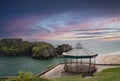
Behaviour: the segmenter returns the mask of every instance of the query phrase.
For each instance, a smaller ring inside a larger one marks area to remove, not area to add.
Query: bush
[[[19,75],[16,77],[7,79],[6,81],[51,81],[49,79],[41,77],[34,76],[32,73],[28,72],[19,72]]]

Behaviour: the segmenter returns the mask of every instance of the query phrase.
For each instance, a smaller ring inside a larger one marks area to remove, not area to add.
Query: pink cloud
[[[67,40],[67,37],[72,39],[72,38],[73,37],[74,40],[75,38],[73,36],[75,36],[73,35],[77,33],[75,31],[74,34],[72,30],[88,30],[88,31],[85,32],[83,31],[84,33],[93,32],[91,33],[98,32],[102,32],[102,30],[99,30],[101,28],[102,29],[102,27],[105,32],[107,30],[104,30],[104,27],[110,28],[106,26],[111,23],[120,22],[120,18],[112,18],[104,19],[100,21],[101,20],[95,21],[91,21],[87,22],[89,21],[82,23],[76,23],[68,25],[63,25],[63,28],[62,25],[58,24],[55,24],[55,28],[54,26],[52,27],[49,26],[50,21],[49,23],[49,21],[44,21],[43,19],[43,22],[45,22],[45,26],[47,26],[47,28],[41,27],[38,27],[38,28],[36,26],[38,25],[42,26],[40,24],[42,21],[42,18],[41,17],[37,17],[33,16],[34,17],[24,17],[17,19],[15,19],[8,22],[11,22],[7,25],[5,31],[6,29],[6,32],[15,34],[16,37],[21,37],[25,39],[31,39],[29,40],[36,39],[40,39],[51,40],[49,39],[53,40],[58,39],[65,38],[65,36],[67,36],[66,38]],[[110,38],[105,37],[107,38],[102,38],[102,37],[99,39],[104,40],[120,40],[116,37]],[[36,29],[36,30],[39,29],[37,30],[39,31],[31,32],[35,29],[33,28],[36,27]],[[55,31],[52,32],[48,31],[51,30],[50,29]],[[27,31],[30,35],[26,34]],[[89,30],[90,29],[94,29],[93,30]],[[32,27],[33,29],[32,29],[31,28],[32,25]],[[31,29],[32,30],[32,31],[29,30]],[[102,36],[101,34],[100,36]],[[99,38],[98,36],[97,38]],[[94,39],[93,37],[92,39]],[[71,37],[70,36],[71,34]]]
[[[33,16],[34,17],[25,17],[24,19],[24,17],[17,19],[12,19],[7,22],[9,22],[5,28],[5,31],[9,33],[14,33],[12,32],[16,33],[21,32],[22,33],[27,32],[32,25],[35,25],[38,20],[38,18],[37,18]]]
[[[108,24],[119,22],[120,22],[120,18],[119,17],[117,18],[113,18],[105,20],[104,20],[99,24],[102,26],[106,26]]]
[[[107,38],[103,38],[100,40],[105,41],[113,41],[120,40],[120,37],[109,37]]]

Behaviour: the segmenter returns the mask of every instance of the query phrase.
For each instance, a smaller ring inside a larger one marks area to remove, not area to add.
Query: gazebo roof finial
[[[76,49],[82,49],[83,48],[81,44],[79,43],[76,45]]]

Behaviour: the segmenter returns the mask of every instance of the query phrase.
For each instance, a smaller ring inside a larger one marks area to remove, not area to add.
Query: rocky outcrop
[[[25,55],[31,55],[31,51],[33,44],[27,41],[23,41],[23,40],[19,38],[17,39],[18,38],[13,39],[15,38],[12,38],[8,39],[1,39],[0,44],[0,55],[5,56],[12,56]]]
[[[59,55],[62,55],[63,52],[66,52],[72,49],[72,48],[73,47],[68,44],[61,44],[63,45],[58,45],[56,49],[56,53]]]
[[[13,38],[11,39],[2,39],[0,42],[0,55],[5,56],[13,56],[24,55],[28,55],[32,57],[32,58],[39,59],[39,58],[42,59],[50,58],[54,57],[58,55],[62,55],[63,52],[66,52],[72,49],[72,46],[68,45],[69,44],[58,45],[57,48],[54,48],[54,46],[52,44],[44,42],[32,42],[24,41],[21,39],[15,39],[17,38],[13,39]]]
[[[36,45],[32,48],[32,52],[33,52],[32,58],[38,59],[41,58],[39,59],[44,59],[54,57],[56,56],[55,48],[50,44],[45,43],[41,43],[37,45]]]

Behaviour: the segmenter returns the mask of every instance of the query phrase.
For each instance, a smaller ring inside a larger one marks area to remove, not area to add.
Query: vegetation
[[[55,49],[51,44],[43,42],[33,42],[23,41],[20,39],[3,39],[5,40],[1,40],[0,43],[0,54],[5,56],[6,55],[11,55],[9,56],[18,55],[30,55],[34,58],[49,58],[47,57],[55,56],[56,52],[55,54]]]
[[[32,57],[32,58],[39,59],[39,58],[42,59],[54,57],[58,55],[58,54],[62,54],[64,52],[71,50],[72,48],[70,45],[66,44],[60,45],[55,49],[53,45],[49,43],[43,42],[34,42],[22,41],[22,39],[4,39],[0,40],[0,55],[6,56],[10,55],[8,56],[24,55],[28,55]]]
[[[67,44],[61,44],[63,45],[58,45],[56,49],[56,52],[61,55],[63,52],[66,52],[72,49],[72,46],[71,46]]]
[[[56,56],[55,48],[50,44],[48,43],[43,42],[40,42],[36,43],[34,47],[32,49],[32,53],[33,53],[32,57],[37,58],[48,58]]]
[[[116,67],[118,68],[114,68],[106,69],[99,73],[96,73],[93,78],[86,78],[82,79],[81,75],[79,76],[74,76],[70,77],[72,76],[66,77],[64,77],[55,79],[55,80],[60,81],[120,81],[120,67]]]
[[[13,39],[9,41],[8,40],[4,40],[0,41],[0,54],[3,55],[27,55],[31,54],[31,52],[32,44],[26,41],[21,41],[18,39],[19,40],[15,39]],[[16,40],[16,41],[15,42],[15,40]]]
[[[17,77],[11,78],[4,80],[2,81],[53,81],[55,80],[46,79],[48,78],[38,77],[29,72],[19,72],[19,75]]]

